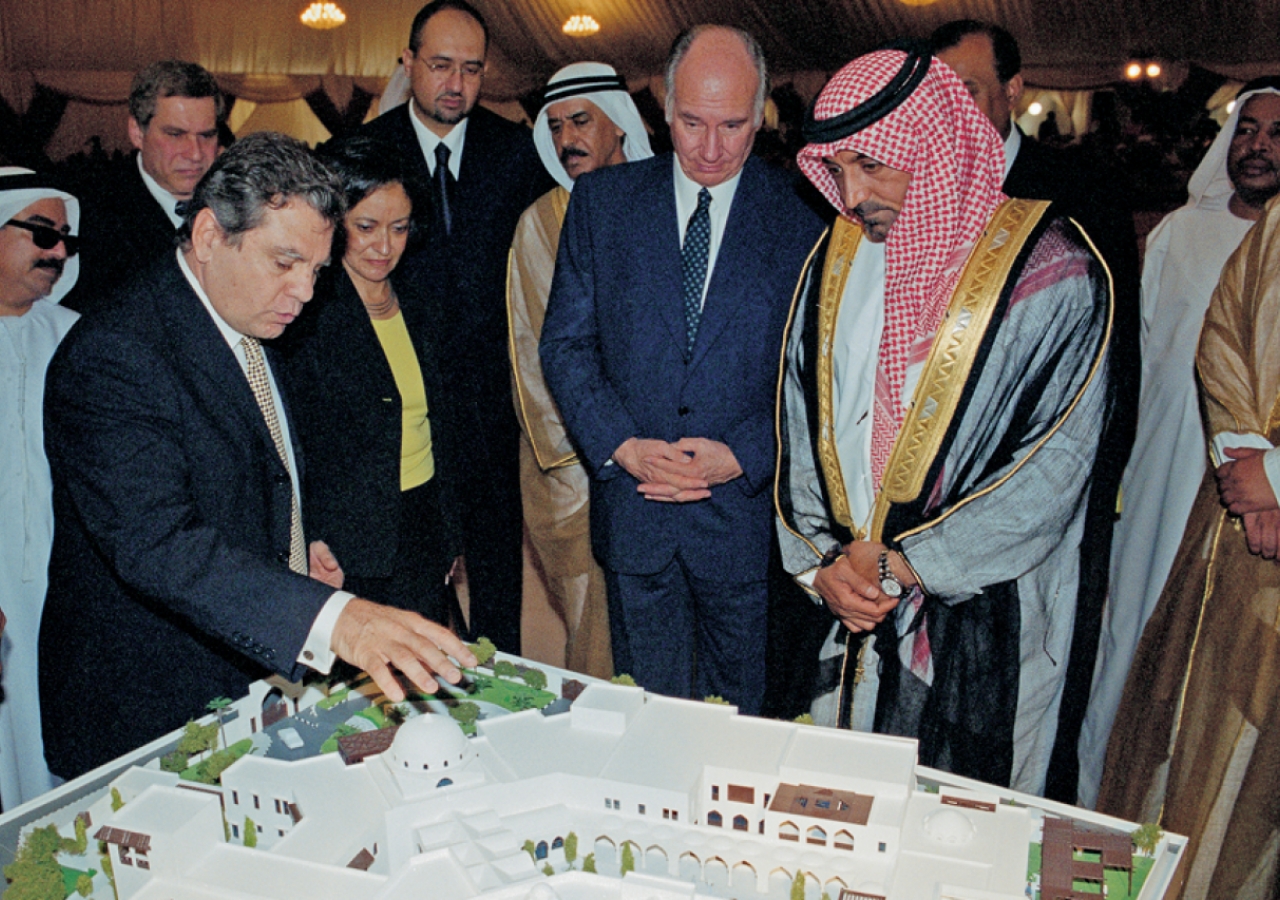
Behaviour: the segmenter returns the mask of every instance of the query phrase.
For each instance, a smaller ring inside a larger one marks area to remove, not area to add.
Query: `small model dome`
[[[923,829],[934,842],[955,846],[968,844],[976,834],[976,828],[965,814],[956,809],[942,808],[928,815],[923,822]]]
[[[438,778],[465,767],[477,754],[470,742],[449,716],[433,713],[412,717],[400,726],[387,753],[388,760],[393,770],[408,774],[428,774]]]

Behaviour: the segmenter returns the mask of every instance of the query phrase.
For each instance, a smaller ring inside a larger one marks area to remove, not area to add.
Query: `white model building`
[[[564,714],[547,716],[531,710],[478,723],[478,736],[468,740],[446,715],[413,717],[398,729],[388,750],[348,764],[337,752],[294,762],[248,755],[223,772],[221,793],[176,787],[176,777],[155,771],[118,780],[125,805],[103,823],[121,900],[245,898],[493,900],[620,898],[790,897],[793,881],[803,873],[806,898],[1021,900],[1026,896],[1028,847],[1038,833],[1039,819],[1026,809],[999,803],[997,795],[955,790],[933,795],[916,790],[915,741],[738,716],[735,708],[648,695],[636,688],[593,683]],[[576,835],[576,871],[569,871],[563,843]],[[617,878],[624,851],[634,859],[634,871]],[[253,828],[257,847],[244,847],[245,828]],[[589,853],[600,875],[580,871]]]

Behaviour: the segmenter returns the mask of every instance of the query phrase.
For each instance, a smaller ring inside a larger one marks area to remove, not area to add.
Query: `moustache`
[[[1252,163],[1256,162],[1265,164],[1269,168],[1274,169],[1276,164],[1265,154],[1260,151],[1253,151],[1240,158],[1238,164]]]
[[[576,157],[587,158],[590,154],[583,149],[571,146],[567,146],[560,152],[560,162],[566,166],[570,158]]]
[[[47,258],[35,260],[32,268],[48,268],[54,271],[56,275],[61,276],[64,270],[65,260],[61,259]]]

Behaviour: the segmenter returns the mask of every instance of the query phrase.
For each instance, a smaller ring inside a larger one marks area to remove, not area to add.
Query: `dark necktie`
[[[698,204],[688,223],[681,254],[683,296],[686,320],[686,359],[691,358],[702,312],[702,300],[707,270],[710,240],[710,227],[709,208],[711,197],[707,188],[703,187],[698,193]]]
[[[450,194],[454,180],[449,168],[450,150],[445,144],[441,143],[436,145],[435,154],[436,162],[434,179],[436,188],[438,214],[440,227],[446,236],[451,235],[452,220],[450,204]]]
[[[185,218],[191,202],[187,200],[178,200],[175,205],[175,214],[180,218]]]

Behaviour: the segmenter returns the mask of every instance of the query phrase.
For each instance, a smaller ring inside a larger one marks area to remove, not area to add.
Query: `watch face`
[[[898,597],[902,595],[903,591],[903,585],[893,578],[884,578],[880,580],[880,587],[883,593],[891,597]]]

